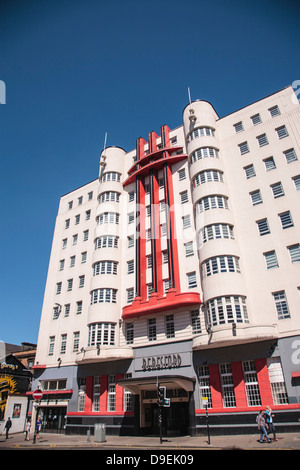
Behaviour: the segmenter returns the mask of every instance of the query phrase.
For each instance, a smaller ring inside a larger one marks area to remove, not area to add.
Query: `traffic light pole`
[[[159,414],[158,419],[159,423],[160,435],[160,444],[161,444],[163,440],[162,437],[162,422],[163,418],[162,413],[162,409],[164,405],[165,401],[166,393],[166,387],[164,386],[160,386],[159,382],[158,384],[157,382],[158,392],[158,402]]]

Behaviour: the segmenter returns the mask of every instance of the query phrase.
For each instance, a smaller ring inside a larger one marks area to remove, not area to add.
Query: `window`
[[[202,263],[202,273],[203,277],[207,277],[215,274],[229,272],[236,272],[240,273],[239,258],[234,256],[217,256],[208,259]]]
[[[146,258],[147,264],[147,268],[152,268],[152,255],[147,255]]]
[[[116,386],[116,382],[115,377],[114,375],[110,375],[108,379],[108,411],[115,411],[115,404]]]
[[[107,322],[102,322],[89,325],[88,346],[107,345],[111,345],[111,346],[115,345],[115,324]]]
[[[205,170],[200,172],[194,177],[193,182],[194,187],[195,187],[208,182],[223,182],[223,173],[217,170]]]
[[[128,288],[127,291],[127,303],[129,303],[133,302],[134,298],[134,288]]]
[[[85,277],[86,276],[82,275],[80,276],[79,277],[79,288],[83,288],[84,287]]]
[[[102,193],[98,196],[99,203],[110,202],[119,202],[120,195],[121,194],[115,191],[106,191]]]
[[[238,145],[240,150],[240,154],[243,155],[249,152],[249,147],[247,142],[244,142]]]
[[[93,196],[93,192],[89,192],[88,195],[88,200],[92,200]]]
[[[134,191],[132,191],[128,193],[128,200],[129,202],[133,202],[135,198],[135,194]]]
[[[65,262],[64,258],[63,260],[60,260],[59,265],[59,269],[61,272],[64,268]]]
[[[267,219],[266,218],[256,222],[257,224],[260,236],[263,236],[267,234],[270,234],[270,231]]]
[[[228,198],[224,196],[220,195],[211,195],[213,196],[208,196],[201,199],[197,203],[197,209],[198,207],[200,213],[207,210],[216,209],[214,208],[221,209],[228,209]]]
[[[192,242],[188,242],[184,244],[185,249],[185,253],[186,257],[189,257],[194,255],[193,242],[191,241]]]
[[[91,210],[87,210],[85,214],[86,214],[86,221],[90,220],[91,214]]]
[[[238,133],[244,130],[242,121],[239,122],[233,125],[235,129],[235,132]]]
[[[134,260],[131,260],[127,262],[127,274],[131,274],[134,273]]]
[[[154,318],[150,319],[148,319],[148,337],[149,341],[155,341],[156,339],[156,319]]]
[[[171,283],[169,279],[165,279],[164,281],[163,279],[164,295],[166,295],[167,294],[169,289],[170,289],[171,285]]]
[[[119,224],[119,215],[118,213],[110,212],[106,212],[101,214],[96,218],[96,220],[98,225],[100,225],[110,223],[115,224]]]
[[[55,306],[53,309],[53,317],[52,317],[54,320],[58,318],[61,310],[61,307],[59,306]]]
[[[76,303],[77,307],[76,314],[81,314],[82,312],[82,301],[77,301]]]
[[[117,274],[117,270],[118,264],[116,261],[102,261],[95,263],[93,266],[93,276],[94,276],[105,274],[112,274],[116,275]]]
[[[76,215],[75,218],[75,225],[79,224],[80,222],[80,215]]]
[[[60,354],[65,354],[66,352],[67,336],[67,334],[62,334],[61,337],[61,343],[60,350]]]
[[[259,147],[261,147],[269,144],[266,134],[263,134],[259,136],[258,135],[257,139]]]
[[[204,158],[219,158],[218,150],[212,147],[203,147],[194,151],[191,156],[191,164],[195,163],[198,160],[200,160]]]
[[[87,257],[87,252],[82,252],[81,255],[81,262],[82,264],[86,263]]]
[[[121,174],[116,172],[107,172],[103,174],[100,179],[100,183],[112,181],[116,182],[120,182]]]
[[[180,193],[181,204],[187,203],[188,201],[188,192],[186,191],[182,191],[184,192]]]
[[[285,125],[284,125],[280,127],[276,129],[275,129],[277,133],[279,139],[282,139],[288,136],[289,135]]]
[[[285,154],[286,161],[288,164],[298,160],[295,150],[293,148],[283,152],[284,156]]]
[[[83,241],[87,241],[88,239],[89,234],[89,230],[85,230],[83,233]]]
[[[249,165],[245,167],[244,168],[246,178],[248,179],[256,176],[256,174],[255,169],[253,164]]]
[[[234,388],[232,372],[231,365],[230,363],[224,363],[219,365],[221,385],[222,389],[222,393],[223,405],[225,407],[235,407],[236,405],[235,395]]]
[[[190,134],[190,140],[192,140],[199,137],[206,136],[214,136],[214,129],[207,127],[199,127],[201,128],[194,129]]]
[[[181,181],[185,179],[186,177],[185,168],[181,169],[178,171],[179,181]]]
[[[251,192],[250,195],[252,201],[252,205],[254,206],[262,203],[263,201],[261,195],[260,190],[258,190]]]
[[[79,197],[78,198],[78,205],[82,205],[83,197],[81,196]]]
[[[117,290],[116,289],[108,288],[101,288],[99,289],[93,290],[91,293],[91,304],[102,303],[116,303]]]
[[[133,397],[131,393],[128,390],[124,390],[124,411],[132,411],[133,409]],[[125,373],[124,378],[127,379],[131,378],[133,374],[129,373]]]
[[[134,235],[131,235],[127,237],[127,241],[128,241],[127,247],[129,248],[134,246]]]
[[[66,219],[68,220],[65,220],[65,229],[68,229],[70,225],[70,219]]]
[[[80,412],[84,412],[85,406],[86,385],[86,378],[84,377],[80,378],[79,377],[78,392],[78,411]]]
[[[132,212],[128,214],[128,224],[130,224],[134,222],[134,212]]]
[[[264,255],[266,263],[267,269],[271,269],[279,267],[276,254],[275,250],[274,250],[266,253],[264,253]]]
[[[62,286],[62,282],[58,282],[56,285],[56,294],[60,294],[61,292]]]
[[[290,318],[290,315],[287,301],[285,293],[285,291],[280,291],[272,294],[274,299],[276,309],[278,318],[280,320],[287,318]]]
[[[269,109],[270,114],[272,118],[277,116],[281,114],[279,109],[277,105],[274,106],[270,108]]]
[[[167,225],[166,223],[162,223],[160,226],[161,234],[162,237],[166,237],[168,232],[167,231]]]
[[[76,245],[78,240],[78,234],[74,234],[76,235],[73,235],[73,245]]]
[[[295,189],[298,191],[300,191],[300,175],[299,175],[297,176],[296,176],[292,178],[294,182],[295,186]]]
[[[126,336],[126,344],[133,344],[134,338],[134,323],[127,323],[125,324]]]
[[[165,317],[166,327],[166,336],[167,338],[171,338],[175,337],[174,317],[173,315],[172,315],[168,315]]]
[[[67,239],[68,238],[62,240],[62,249],[66,249],[67,245]]]
[[[49,344],[48,355],[51,356],[54,354],[55,337],[56,336],[50,336],[49,340]]]
[[[67,291],[72,291],[73,285],[73,279],[68,279],[67,282]]]
[[[70,313],[70,304],[65,304],[65,308],[64,315],[66,317],[68,317]]]
[[[193,288],[197,287],[197,285],[196,272],[194,271],[195,272],[187,273],[188,288]]]
[[[100,376],[94,376],[93,385],[93,398],[92,407],[93,411],[99,411],[100,399],[100,385],[101,381]]]
[[[273,157],[269,157],[263,160],[264,162],[266,171],[270,171],[274,169],[276,169],[276,165]]]
[[[260,114],[258,113],[256,114],[251,117],[250,118],[252,122],[253,125],[257,125],[261,123],[262,122],[261,119]]]
[[[273,399],[274,405],[287,404],[289,403],[286,388],[285,382],[283,374],[281,362],[279,357],[274,357],[270,358],[267,358],[267,364]]]
[[[189,214],[187,215],[182,217],[183,225],[183,229],[185,229],[191,227],[191,219]]]
[[[74,332],[73,335],[73,352],[78,352],[79,350],[79,344],[80,332]]]
[[[291,262],[294,263],[300,262],[300,244],[296,244],[292,246],[289,246],[288,248],[290,256]]]
[[[70,259],[70,267],[74,267],[75,265],[75,256],[71,256]]]
[[[284,196],[284,191],[281,182],[277,182],[279,183],[272,184],[271,187],[273,194],[274,198],[278,198]]]
[[[246,298],[242,296],[225,296],[223,297],[217,297],[208,301],[207,306],[207,311],[208,315],[209,325],[214,326],[223,324],[228,323],[248,323],[248,315],[246,305]]]
[[[291,216],[290,211],[286,211],[286,212],[279,214],[280,220],[281,220],[282,228],[285,229],[289,228],[294,226],[293,221]]]
[[[97,249],[104,248],[108,247],[108,248],[112,247],[114,248],[118,248],[118,241],[119,237],[112,235],[104,235],[95,239],[95,250]]]
[[[200,407],[204,409],[204,404],[202,398],[208,398],[207,408],[212,408],[212,404],[211,389],[210,384],[209,367],[206,365],[200,365],[202,366],[198,366],[198,374],[200,402]]]
[[[244,380],[245,384],[248,406],[261,406],[261,400],[259,388],[256,368],[254,359],[249,361],[245,361],[242,363],[243,367]]]
[[[201,333],[201,326],[200,313],[199,309],[195,309],[190,312],[191,318],[192,334],[197,334]]]
[[[201,242],[205,243],[210,240],[217,239],[223,239],[221,238],[230,239],[234,239],[233,226],[226,224],[212,224],[204,227],[200,232]]]

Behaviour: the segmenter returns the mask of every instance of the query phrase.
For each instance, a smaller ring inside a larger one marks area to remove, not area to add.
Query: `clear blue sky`
[[[6,105],[0,104],[1,205],[0,340],[14,344],[37,341],[40,317],[54,227],[60,196],[96,178],[98,174],[99,155],[103,147],[105,132],[109,133],[106,145],[116,145],[128,150],[134,149],[136,137],[146,137],[151,130],[158,132],[161,125],[166,124],[173,128],[182,124],[182,112],[188,101],[188,86],[193,99],[204,99],[211,102],[219,115],[223,116],[266,96],[300,79],[299,43],[300,27],[299,2],[272,0],[251,1],[231,0],[158,0],[52,0],[1,0],[0,7],[0,79],[6,83]]]

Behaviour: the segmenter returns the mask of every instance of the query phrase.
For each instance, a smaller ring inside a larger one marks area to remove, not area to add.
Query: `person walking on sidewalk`
[[[31,426],[31,422],[29,418],[28,420],[25,427],[25,440],[29,440],[29,435]]]
[[[265,436],[269,444],[271,441],[267,433],[266,427],[266,423],[265,419],[263,415],[263,410],[261,410],[256,419],[258,426],[259,431],[260,429],[260,443],[263,443],[263,436]]]
[[[9,431],[12,425],[12,421],[11,421],[10,417],[9,417],[5,425],[6,435],[6,439],[8,439],[8,437]]]
[[[270,407],[268,405],[265,413],[266,417],[266,423],[269,435],[271,432],[273,435],[273,440],[276,441],[277,441],[275,428],[273,420],[274,416]]]

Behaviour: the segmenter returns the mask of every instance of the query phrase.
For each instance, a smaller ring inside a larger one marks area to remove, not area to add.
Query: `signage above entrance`
[[[144,358],[142,358],[142,370],[145,371],[163,369],[179,368],[181,366],[182,362],[181,356],[178,354],[167,354],[169,355],[152,356]]]

